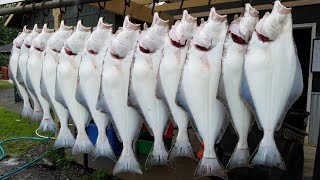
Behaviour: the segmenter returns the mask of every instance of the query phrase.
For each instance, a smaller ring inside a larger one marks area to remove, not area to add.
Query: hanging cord
[[[38,15],[37,16],[38,12],[37,14],[34,9],[35,9],[34,6],[35,6],[35,2],[32,2],[32,11],[33,17],[32,24],[34,25],[35,24],[35,20]]]
[[[6,156],[6,154],[2,146],[2,144],[10,141],[30,140],[41,141],[47,140],[51,139],[54,135],[56,133],[52,133],[50,136],[42,138],[34,137],[22,137],[12,138],[1,141],[0,142],[0,150],[2,154],[0,161],[4,159]],[[46,152],[40,156],[33,160],[28,163],[27,163],[22,166],[17,168],[12,171],[1,176],[0,175],[0,179],[3,179],[8,177],[31,165],[34,164],[39,161],[48,154],[49,150],[48,152]]]
[[[42,25],[44,25],[45,18],[47,17],[49,13],[49,9],[48,9],[46,14],[44,10],[45,2],[48,0],[43,0],[41,8],[42,14],[43,14]],[[49,21],[47,25],[49,26]]]
[[[154,14],[154,10],[156,3],[159,3],[159,0],[153,0],[153,4],[151,14],[152,16]]]
[[[106,0],[103,2],[103,5],[100,4],[100,1],[97,1],[99,8],[98,18],[100,18],[102,10],[105,9],[106,4]]]
[[[76,23],[77,23],[79,18],[79,14],[82,13],[83,8],[83,4],[78,3],[77,6],[77,12]]]
[[[208,5],[207,5],[209,9],[210,12],[211,6],[211,0],[209,0],[208,3]]]
[[[181,12],[183,11],[182,8],[183,8],[184,0],[182,0],[180,6],[180,8],[179,8]]]
[[[124,4],[125,8],[124,9],[123,16],[127,15],[126,14],[127,5],[129,8],[130,6],[130,4],[131,0],[124,0]]]
[[[63,15],[65,15],[66,11],[67,8],[65,6],[65,10],[62,10],[62,4],[63,0],[59,0],[59,5],[60,15],[59,20],[61,23]],[[63,20],[66,22],[66,19]]]

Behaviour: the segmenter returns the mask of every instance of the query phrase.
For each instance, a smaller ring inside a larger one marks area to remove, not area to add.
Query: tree
[[[6,27],[4,25],[4,17],[0,17],[0,46],[7,45],[5,44],[10,44],[18,34],[18,29]],[[8,66],[9,62],[9,55],[7,54],[0,53],[0,66]]]

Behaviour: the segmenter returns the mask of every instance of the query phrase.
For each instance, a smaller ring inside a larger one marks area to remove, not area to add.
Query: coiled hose
[[[52,139],[55,133],[53,133],[47,137],[21,137],[11,138],[1,141],[0,142],[0,148],[1,154],[0,161],[4,159],[6,156],[6,154],[2,146],[2,144],[10,141],[15,141],[30,140],[39,141],[43,141],[47,140]],[[23,169],[37,162],[43,158],[47,153],[43,153],[42,155],[31,161],[27,163],[22,166],[15,169],[5,174],[0,176],[0,179],[2,179],[6,178]],[[37,131],[39,130],[37,128],[36,133],[38,135]]]

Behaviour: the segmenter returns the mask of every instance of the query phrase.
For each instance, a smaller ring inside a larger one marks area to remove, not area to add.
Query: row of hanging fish
[[[302,73],[292,35],[292,24],[291,9],[283,6],[276,0],[272,12],[266,14],[259,20],[258,12],[250,4],[246,4],[243,16],[235,18],[229,27],[225,15],[218,15],[213,7],[207,21],[197,26],[196,19],[184,11],[182,19],[169,28],[169,22],[161,19],[156,12],[151,27],[146,26],[140,33],[140,25],[131,23],[128,16],[124,19],[123,26],[113,35],[112,25],[105,23],[101,17],[97,26],[91,33],[91,28],[84,27],[79,20],[76,28],[66,26],[62,20],[59,31],[54,32],[45,25],[41,31],[35,24],[33,31],[25,29],[14,41],[10,63],[10,76],[16,85],[24,101],[22,116],[29,117],[34,121],[41,120],[40,131],[55,131],[57,127],[50,113],[52,107],[61,124],[59,134],[55,142],[55,147],[73,147],[73,153],[92,153],[96,156],[105,156],[117,162],[112,173],[129,172],[143,174],[134,153],[133,148],[144,120],[154,139],[154,145],[146,161],[146,168],[155,165],[165,165],[174,166],[171,160],[176,157],[185,157],[196,158],[187,133],[188,124],[191,123],[198,137],[204,144],[204,153],[195,172],[195,177],[206,176],[217,176],[227,180],[227,175],[215,152],[215,144],[219,142],[230,120],[238,135],[239,140],[227,166],[227,170],[252,165],[275,166],[285,170],[285,165],[275,143],[274,132],[280,128],[286,112],[301,94],[303,89]],[[250,157],[247,138],[254,119],[260,129],[264,131],[264,135],[250,163]],[[111,122],[114,126],[118,137],[123,144],[123,150],[117,161],[106,135],[106,129]],[[169,153],[164,144],[163,138],[168,122],[170,118],[178,128],[177,137]],[[85,129],[92,118],[98,129],[98,137],[95,147],[90,141]],[[71,117],[78,132],[75,139],[68,127],[68,121]],[[33,110],[28,98],[32,100]]]

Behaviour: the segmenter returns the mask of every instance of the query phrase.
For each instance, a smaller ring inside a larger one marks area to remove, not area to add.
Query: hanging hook
[[[181,11],[184,3],[184,0],[182,0],[180,6],[179,10],[180,9]]]
[[[153,4],[151,14],[152,16],[154,14],[154,10],[156,3],[159,3],[159,0],[153,0]]]
[[[126,14],[127,5],[129,8],[130,6],[130,4],[131,0],[124,0],[124,4],[125,8],[124,9],[123,16],[127,15]]]
[[[97,1],[99,8],[98,18],[100,18],[102,9],[105,9],[106,4],[106,0],[103,2],[103,7],[100,3],[100,1]]]
[[[45,2],[48,0],[43,0],[41,8],[42,14],[43,14],[42,25],[44,25],[45,18],[47,17],[49,13],[49,8],[46,14],[44,10]],[[49,21],[48,24],[49,26]]]
[[[59,21],[61,22],[63,15],[65,15],[66,11],[66,6],[64,11],[63,9],[62,11],[62,4],[63,0],[59,0],[59,6],[60,14]],[[64,21],[66,22],[66,18]]]
[[[34,8],[35,10],[35,2],[32,2],[32,11],[33,17],[32,24],[35,24],[35,19],[37,16],[37,12],[36,14]]]
[[[208,7],[210,11],[211,8],[211,0],[208,1]]]

